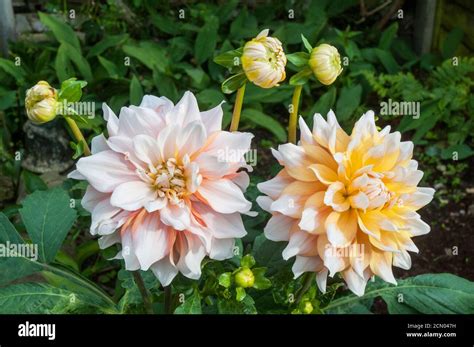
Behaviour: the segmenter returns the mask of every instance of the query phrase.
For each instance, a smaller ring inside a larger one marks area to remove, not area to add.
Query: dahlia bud
[[[244,267],[235,276],[235,282],[238,287],[247,288],[253,287],[255,281],[255,277],[252,271],[248,268]]]
[[[310,57],[309,64],[313,72],[316,77],[321,83],[325,85],[329,85],[333,83],[342,71],[340,56],[338,50],[334,47],[330,45],[326,44],[322,44],[312,49]]]
[[[243,49],[243,53],[241,59],[243,69],[248,79],[259,87],[266,88],[277,86],[279,82],[283,81],[286,77],[285,68],[287,61],[281,42],[277,39],[272,37],[268,37],[269,30],[265,28],[257,37],[246,43]]]
[[[26,91],[25,105],[28,117],[33,123],[40,124],[48,122],[54,119],[57,114],[57,107],[58,103],[57,98],[57,91],[53,88],[45,81],[39,81],[36,85]]]

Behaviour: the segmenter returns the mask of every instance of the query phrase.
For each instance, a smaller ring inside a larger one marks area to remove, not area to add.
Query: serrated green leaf
[[[223,273],[220,275],[218,280],[219,284],[225,288],[229,288],[231,285],[232,277],[232,273],[230,272],[225,272],[227,273]]]
[[[241,287],[237,287],[236,290],[236,300],[240,302],[244,300],[244,299],[247,295],[247,294],[244,288]]]
[[[31,274],[41,270],[41,267],[32,260],[29,260],[22,257],[7,257],[5,254],[0,257],[0,285],[2,285]],[[6,249],[8,244],[15,244],[17,247],[25,245],[24,241],[6,216],[0,212],[0,244],[4,245]]]
[[[89,298],[66,290],[54,287],[50,285],[39,283],[23,283],[0,288],[0,314],[36,314],[59,313],[93,313],[98,312],[97,308],[90,307],[92,303]]]
[[[56,188],[46,191],[37,191],[25,198],[22,203],[23,207],[19,211],[30,237],[33,243],[38,244],[40,260],[47,263],[53,260],[63,241],[70,229],[76,218],[77,214],[76,210],[70,207],[70,200],[68,195],[62,188]]]
[[[234,299],[218,299],[218,312],[221,314],[257,314],[257,312],[254,301],[250,295],[246,295],[242,301],[238,301]]]
[[[185,299],[184,303],[183,303],[175,309],[174,313],[177,314],[200,314],[202,313],[201,302],[201,298],[198,290],[194,290],[193,294],[189,297]]]
[[[350,312],[354,304],[359,304],[370,299],[377,297],[382,297],[387,304],[388,309],[390,313],[412,313],[435,314],[470,314],[474,313],[474,283],[460,277],[450,274],[426,274],[397,281],[399,285],[395,286],[379,280],[374,283],[369,281],[364,295],[360,297],[352,294],[342,297],[331,302],[326,307],[322,308],[323,312],[334,313]]]

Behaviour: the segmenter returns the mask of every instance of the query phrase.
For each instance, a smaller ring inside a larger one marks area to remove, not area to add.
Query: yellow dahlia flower
[[[269,88],[279,85],[277,84],[286,78],[285,67],[287,61],[281,42],[277,39],[272,37],[268,37],[269,30],[266,29],[261,31],[257,37],[246,43],[243,50],[243,54],[241,58],[243,69],[248,79],[255,84],[263,88]]]
[[[343,70],[341,66],[341,62],[340,57],[338,50],[334,47],[330,45],[326,44],[321,44],[313,49],[310,56],[309,64],[313,72],[316,77],[321,83],[325,85],[329,85],[333,83]]]
[[[28,117],[32,122],[39,124],[48,122],[54,119],[57,114],[57,91],[45,81],[40,81],[34,86],[26,91],[25,105]]]
[[[403,141],[399,132],[390,133],[390,126],[378,131],[375,124],[373,111],[369,111],[360,118],[350,135],[346,134],[337,121],[334,113],[330,110],[327,121],[319,114],[315,114],[313,132],[300,117],[301,140],[298,145],[287,143],[272,152],[283,168],[275,178],[258,185],[259,190],[268,196],[260,196],[257,201],[261,207],[273,215],[264,229],[266,237],[274,241],[290,241],[282,253],[285,260],[297,256],[292,270],[296,277],[307,271],[317,272],[317,284],[324,293],[328,272],[331,277],[340,271],[350,290],[359,296],[363,295],[367,281],[374,274],[386,281],[397,284],[392,272],[392,265],[405,269],[411,268],[411,258],[407,251],[418,252],[412,237],[428,233],[430,228],[416,211],[430,202],[434,193],[433,189],[416,187],[423,175],[416,161],[412,160],[413,142]]]

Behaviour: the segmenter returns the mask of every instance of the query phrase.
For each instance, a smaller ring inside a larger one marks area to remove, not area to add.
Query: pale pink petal
[[[244,171],[240,171],[240,172],[228,176],[226,177],[232,180],[232,182],[233,182],[239,186],[244,193],[248,187],[250,183],[250,179],[248,174]]]
[[[269,196],[273,199],[277,199],[282,192],[293,180],[286,172],[287,171],[283,170],[273,178],[267,181],[257,184],[259,191]]]
[[[256,200],[257,204],[265,211],[271,213],[272,213],[271,208],[271,204],[272,204],[274,200],[267,196],[260,196],[256,198]]]
[[[288,241],[290,236],[290,231],[295,223],[296,220],[292,218],[279,214],[274,214],[270,219],[267,224],[264,228],[264,231],[266,238],[272,241]]]
[[[306,272],[316,272],[323,268],[323,264],[321,259],[317,256],[310,257],[300,256],[297,255],[294,263],[292,267],[292,271],[294,275],[294,279]]]
[[[208,231],[216,238],[220,239],[231,238],[243,238],[247,233],[244,227],[240,213],[224,214],[218,213],[216,212],[208,206],[202,203],[193,203],[193,209],[195,209],[205,223]]]
[[[233,258],[234,254],[235,239],[231,238],[227,239],[220,239],[214,238],[212,241],[212,246],[210,251],[209,256],[212,259],[219,260],[223,260]]]
[[[189,207],[185,205],[181,206],[177,205],[168,204],[160,210],[160,217],[162,222],[167,225],[177,230],[184,230],[188,228],[191,222],[190,216],[190,212]]]
[[[146,271],[156,262],[168,255],[170,251],[168,248],[168,240],[169,234],[167,228],[159,222],[159,217],[154,214],[148,214],[143,220],[139,227],[132,232],[135,253],[140,263],[142,270]]]
[[[96,190],[103,192],[111,192],[118,186],[132,180],[136,180],[137,177],[133,167],[123,159],[123,156],[112,151],[106,150],[90,156],[81,158],[77,164],[77,169],[89,182]],[[105,171],[104,168],[108,168]]]
[[[137,257],[135,253],[135,248],[134,248],[132,236],[130,230],[122,234],[122,249],[120,253],[125,262],[125,266],[126,270],[131,271],[135,271],[140,269],[140,264]]]
[[[174,106],[173,110],[166,114],[166,124],[174,124],[180,127],[185,127],[189,123],[197,120],[201,120],[200,114],[196,98],[190,91],[186,91],[180,101]]]
[[[190,156],[200,149],[204,144],[206,140],[207,135],[204,126],[201,121],[195,121],[189,123],[182,129],[181,133],[178,138],[177,142],[178,156],[182,156],[186,154]]]
[[[103,103],[102,105],[103,115],[104,113],[104,118],[107,123],[107,127],[108,135],[110,136],[114,136],[118,134],[119,121],[117,117],[107,104]]]
[[[133,138],[133,144],[134,152],[138,159],[145,163],[155,167],[163,161],[160,154],[160,148],[155,138],[147,135],[138,135]]]
[[[201,263],[206,254],[205,249],[201,241],[195,236],[191,234],[185,233],[178,233],[183,240],[183,244],[186,244],[180,250],[180,258],[176,265],[177,267],[183,275],[191,279],[198,279],[201,275]]]
[[[235,172],[235,168],[228,162],[220,158],[216,155],[212,155],[208,153],[204,152],[195,158],[195,162],[199,167],[200,173],[205,177],[211,179],[215,179],[220,178],[230,173]]]
[[[100,249],[105,249],[113,245],[121,242],[121,237],[119,232],[116,232],[109,235],[105,235],[101,236],[98,240],[98,242]]]
[[[119,207],[125,210],[132,211],[136,210],[144,206],[149,202],[153,201],[157,198],[156,191],[150,186],[146,183],[142,181],[131,181],[122,184],[116,187],[111,197],[110,202],[113,206]]]
[[[208,180],[204,179],[198,190],[199,193],[205,200],[215,211],[228,214],[236,212],[245,213],[249,211],[251,207],[251,203],[246,200],[240,188],[234,183],[226,179],[212,180]]]
[[[97,154],[95,153],[101,152],[106,150],[110,150],[110,148],[107,143],[107,141],[104,135],[102,134],[95,136],[91,141],[91,150],[92,154]]]
[[[223,112],[221,104],[225,102],[224,101],[220,103],[220,104],[213,108],[207,111],[200,112],[201,118],[204,125],[208,134],[210,134],[217,131],[221,131],[222,123]]]
[[[176,140],[179,133],[179,127],[173,124],[167,126],[159,133],[157,141],[158,145],[160,149],[161,157],[165,160],[175,157],[177,150]]]
[[[290,238],[287,247],[283,250],[282,255],[285,260],[287,260],[292,257],[296,255],[305,255],[309,253],[317,253],[316,237],[306,232],[300,231],[295,231],[290,234]]]
[[[324,268],[318,272],[316,276],[316,282],[318,286],[318,287],[323,294],[326,293],[326,288],[328,273],[328,269],[326,268]]]
[[[165,257],[151,266],[152,271],[158,279],[162,286],[168,286],[176,276],[178,272],[178,270],[176,266],[172,264],[168,257]]]

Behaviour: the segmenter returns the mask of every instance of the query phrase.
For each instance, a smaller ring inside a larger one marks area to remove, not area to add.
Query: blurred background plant
[[[206,3],[177,1],[166,2],[150,0],[54,1],[26,1],[15,8],[18,29],[24,11],[29,21],[19,31],[17,40],[10,43],[8,55],[0,59],[0,187],[0,207],[21,234],[25,229],[25,222],[17,216],[25,195],[47,190],[48,186],[59,185],[75,200],[78,217],[55,258],[56,262],[97,283],[117,301],[121,298],[123,312],[133,312],[133,304],[140,300],[138,290],[120,272],[120,261],[111,262],[105,259],[115,255],[113,248],[99,253],[97,242],[88,235],[89,215],[79,206],[85,185],[64,179],[63,173],[73,165],[71,161],[59,158],[63,165],[41,169],[34,165],[20,165],[30,133],[38,137],[37,130],[24,133],[26,118],[24,103],[26,89],[43,79],[57,88],[68,78],[75,77],[87,81],[82,100],[95,102],[97,117],[78,123],[89,139],[105,130],[100,103],[105,102],[118,114],[122,106],[139,103],[144,94],[164,95],[176,103],[185,90],[193,90],[202,109],[211,108],[224,100],[224,127],[228,127],[235,95],[222,94],[220,85],[230,74],[212,60],[219,54],[237,48],[267,27],[283,43],[285,52],[305,51],[301,38],[302,33],[313,47],[326,42],[339,49],[344,70],[335,83],[327,88],[314,88],[314,80],[303,87],[300,113],[311,127],[314,112],[325,115],[330,109],[334,110],[340,123],[347,130],[369,108],[379,114],[378,125],[382,127],[388,124],[402,132],[403,138],[413,140],[417,146],[415,155],[425,173],[425,183],[438,189],[436,200],[424,213],[430,217],[433,233],[421,239],[422,256],[416,256],[410,273],[397,273],[401,276],[430,272],[450,272],[474,280],[471,263],[474,250],[465,250],[460,257],[453,257],[452,245],[473,244],[474,189],[469,171],[473,153],[474,105],[473,87],[474,57],[461,57],[474,50],[463,31],[467,26],[455,27],[442,16],[444,6],[452,10],[452,4],[438,1],[432,50],[423,49],[416,43],[418,11],[421,2],[344,0],[270,1],[215,1]],[[201,312],[201,298],[204,311],[321,313],[330,301],[328,297],[338,296],[340,284],[335,281],[322,301],[315,300],[314,288],[302,294],[298,301],[288,299],[303,288],[302,279],[292,280],[290,266],[280,256],[283,245],[266,241],[262,231],[267,216],[260,210],[259,217],[244,220],[249,234],[238,244],[240,251],[234,260],[218,265],[212,262],[206,266],[204,283],[189,285],[192,281],[181,277],[174,285],[176,291],[187,287],[186,297],[193,299],[174,303],[180,313]],[[278,166],[267,150],[287,141],[286,128],[293,87],[287,83],[299,68],[289,62],[287,66],[287,79],[278,87],[264,90],[248,83],[239,130],[256,133],[253,147],[258,149],[258,162],[251,181],[249,197],[253,201],[257,195],[256,184],[276,173]],[[219,284],[219,275],[239,270],[241,254],[252,253],[258,266],[264,266],[272,288],[253,292],[251,297],[240,290],[240,300],[224,298]],[[419,118],[408,115],[380,115],[381,103],[390,100],[401,102],[419,102],[421,106]],[[473,14],[474,9],[467,1],[455,1],[456,5]],[[40,146],[48,146],[47,139],[62,137],[52,130]],[[367,306],[384,313],[388,307],[373,305],[373,297]],[[152,292],[159,300],[163,301],[163,292]],[[146,284],[153,288],[151,278]]]

